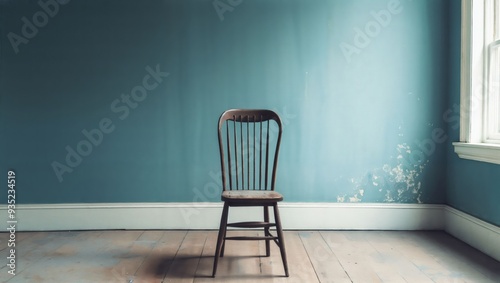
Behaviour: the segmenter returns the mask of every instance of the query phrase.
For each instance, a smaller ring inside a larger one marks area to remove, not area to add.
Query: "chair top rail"
[[[222,126],[223,122],[227,121],[227,120],[239,122],[262,122],[270,120],[274,120],[281,128],[281,120],[277,113],[271,110],[255,109],[231,109],[224,112],[221,116],[219,120],[219,128]]]

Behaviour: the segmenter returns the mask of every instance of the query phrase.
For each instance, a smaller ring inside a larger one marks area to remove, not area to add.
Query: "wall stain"
[[[397,144],[396,150],[397,152],[397,157],[391,157],[390,163],[382,165],[381,167],[375,168],[366,173],[363,177],[357,178],[351,178],[349,181],[354,187],[351,192],[337,196],[337,202],[375,202],[398,203],[422,203],[421,197],[422,193],[420,177],[430,160],[424,160],[418,159],[413,155],[412,149],[407,143]]]

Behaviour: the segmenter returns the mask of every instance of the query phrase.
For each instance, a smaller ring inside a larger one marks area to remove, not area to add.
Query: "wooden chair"
[[[282,123],[280,118],[275,112],[268,110],[252,110],[233,109],[224,112],[220,117],[218,124],[218,135],[222,175],[222,192],[221,199],[224,203],[215,253],[212,277],[215,277],[219,256],[223,257],[226,240],[264,240],[266,244],[266,256],[270,256],[270,241],[274,241],[280,249],[285,275],[289,276],[282,228],[277,203],[283,200],[283,196],[275,190],[275,186],[278,156],[282,132]],[[263,221],[228,223],[229,207],[263,206],[264,217]],[[230,237],[226,236],[227,227],[248,228],[263,228],[264,236],[248,236]],[[269,207],[273,208],[275,223],[270,222],[269,213]],[[276,227],[276,236],[272,235],[270,231],[270,227]]]

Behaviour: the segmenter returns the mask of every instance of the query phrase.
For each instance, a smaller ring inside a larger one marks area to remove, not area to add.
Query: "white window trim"
[[[482,86],[484,86],[484,77],[486,73],[485,55],[485,34],[489,31],[483,21],[476,21],[472,28],[472,21],[478,17],[484,18],[485,12],[487,5],[490,0],[462,0],[461,39],[461,63],[460,126],[460,142],[453,143],[456,152],[460,158],[492,163],[500,164],[500,144],[483,143],[483,128],[477,128],[477,125],[483,125],[484,113],[483,91],[487,88]]]

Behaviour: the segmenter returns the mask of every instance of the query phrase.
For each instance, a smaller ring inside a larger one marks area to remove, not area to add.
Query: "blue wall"
[[[446,166],[449,138],[445,131],[448,126],[441,116],[449,105],[449,22],[448,1],[425,0],[287,1],[252,0],[230,7],[225,1],[197,0],[147,1],[77,1],[51,7],[53,16],[43,17],[43,9],[34,1],[1,1],[0,98],[0,179],[4,184],[8,168],[17,171],[18,203],[143,202],[219,201],[218,175],[219,167],[216,140],[216,121],[223,110],[230,108],[272,108],[281,114],[285,124],[277,186],[289,202],[356,202],[445,203]],[[447,197],[461,208],[452,191]],[[36,32],[25,25],[39,23]],[[7,194],[0,194],[0,202],[5,203]],[[129,97],[132,92],[138,100]]]

